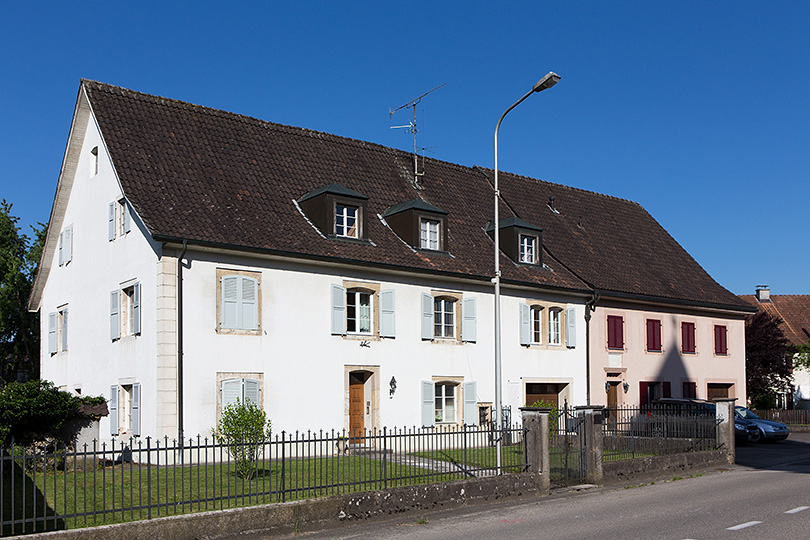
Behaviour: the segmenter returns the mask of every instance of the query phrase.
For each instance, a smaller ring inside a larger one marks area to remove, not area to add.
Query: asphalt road
[[[750,445],[738,448],[736,465],[708,470],[701,474],[680,479],[676,477],[630,486],[594,489],[585,491],[557,493],[545,498],[473,506],[429,514],[407,514],[396,520],[381,522],[364,522],[326,531],[299,534],[296,538],[319,539],[462,539],[466,540],[485,539],[668,539],[685,540],[774,538],[797,539],[810,538],[810,434],[794,434],[783,443]]]

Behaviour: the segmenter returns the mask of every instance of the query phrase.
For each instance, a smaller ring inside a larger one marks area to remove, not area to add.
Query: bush
[[[552,436],[556,435],[558,430],[559,414],[558,408],[557,404],[549,401],[543,400],[539,400],[534,402],[531,406],[533,407],[546,408],[551,409],[549,413],[549,427],[550,435]]]
[[[23,383],[14,382],[6,385],[0,390],[0,446],[9,447],[13,440],[16,445],[26,446],[39,442],[54,440],[66,444],[72,443],[81,427],[76,425],[76,429],[62,429],[72,420],[84,418],[79,409],[84,405],[105,403],[104,397],[80,397],[67,392],[58,390],[50,381],[34,380]]]
[[[256,471],[256,464],[261,446],[269,435],[271,423],[266,417],[266,413],[250,400],[243,402],[237,401],[228,405],[223,409],[215,437],[218,442],[225,445],[236,466],[236,473],[238,477],[248,479],[252,478]]]

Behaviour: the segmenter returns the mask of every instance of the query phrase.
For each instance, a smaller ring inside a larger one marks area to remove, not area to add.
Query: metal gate
[[[584,423],[584,415],[570,408],[566,402],[556,415],[552,413],[550,420],[550,449],[551,487],[560,487],[583,483],[587,475],[586,446]]]

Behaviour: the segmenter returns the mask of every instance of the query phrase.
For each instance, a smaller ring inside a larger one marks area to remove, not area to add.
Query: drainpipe
[[[591,299],[586,302],[585,309],[586,333],[586,405],[591,406],[591,379],[590,356],[590,326],[591,314],[596,308],[596,304],[601,296],[594,289]]]
[[[178,425],[178,441],[181,447],[183,446],[184,434],[184,425],[183,420],[184,416],[183,385],[183,275],[182,277],[183,266],[182,262],[187,250],[187,240],[183,239],[182,246],[183,246],[177,261],[177,403]]]

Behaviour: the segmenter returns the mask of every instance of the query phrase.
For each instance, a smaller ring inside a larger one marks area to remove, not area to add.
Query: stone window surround
[[[217,268],[215,284],[216,290],[216,311],[215,315],[216,321],[215,331],[219,334],[260,335],[263,333],[262,318],[262,272],[258,271],[244,270],[224,268]],[[253,330],[247,329],[240,329],[222,328],[222,278],[231,275],[239,275],[254,278],[257,282],[257,329]]]

